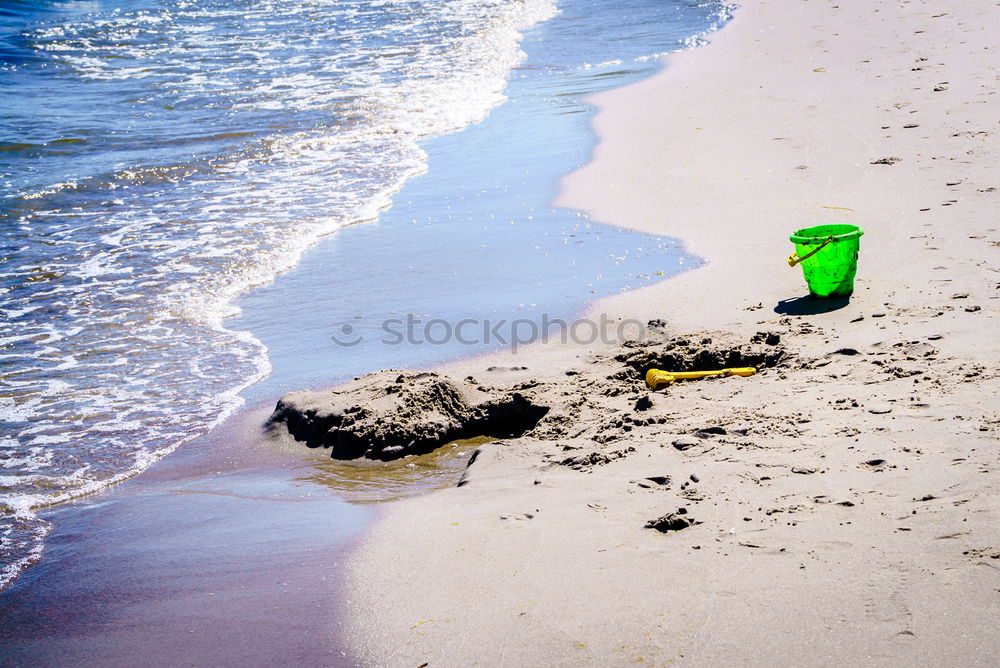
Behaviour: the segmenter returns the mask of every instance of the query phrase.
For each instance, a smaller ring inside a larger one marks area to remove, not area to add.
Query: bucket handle
[[[792,267],[801,262],[813,256],[829,244],[835,241],[835,236],[832,235],[816,248],[807,254],[798,258],[794,252],[787,258],[788,265]]]

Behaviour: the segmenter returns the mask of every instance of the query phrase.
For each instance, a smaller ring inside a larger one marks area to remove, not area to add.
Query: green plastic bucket
[[[847,296],[853,293],[859,247],[859,239],[864,233],[860,226],[845,224],[832,224],[812,227],[798,230],[790,236],[790,241],[795,244],[795,253],[788,258],[789,265],[801,264],[806,282],[812,296],[821,298]]]

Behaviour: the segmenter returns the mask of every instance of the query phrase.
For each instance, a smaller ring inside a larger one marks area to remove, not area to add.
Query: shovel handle
[[[691,379],[695,379],[712,376],[728,376],[733,375],[746,377],[757,374],[757,369],[753,367],[740,367],[738,368],[728,368],[720,370],[704,371],[674,372],[670,372],[658,369],[652,369],[648,370],[645,378],[647,386],[651,389],[655,390],[664,385],[668,385],[676,380]]]
[[[753,367],[742,367],[740,368],[728,368],[720,370],[708,371],[674,372],[670,372],[675,379],[694,379],[718,375],[725,376],[735,375],[744,377],[756,374],[757,370]]]

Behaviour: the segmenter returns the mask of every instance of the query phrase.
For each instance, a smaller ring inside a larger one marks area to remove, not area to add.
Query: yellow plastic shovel
[[[706,371],[673,372],[656,369],[651,369],[647,372],[645,380],[648,387],[652,390],[656,390],[677,380],[688,379],[696,379],[713,376],[729,376],[733,375],[745,377],[755,375],[758,371],[753,367],[741,367],[737,368],[728,368],[720,370]]]

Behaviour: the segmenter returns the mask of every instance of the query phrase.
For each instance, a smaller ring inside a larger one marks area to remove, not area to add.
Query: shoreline
[[[688,334],[696,342],[654,341],[630,351],[549,344],[446,364],[439,371],[501,387],[519,388],[553,405],[553,418],[535,433],[482,447],[462,486],[388,505],[348,562],[349,635],[356,655],[376,665],[584,664],[634,660],[717,665],[724,662],[838,664],[960,661],[986,665],[1000,654],[989,620],[999,614],[998,407],[982,400],[1000,390],[995,330],[1000,231],[988,221],[997,209],[997,151],[986,140],[998,130],[988,108],[1000,62],[986,30],[998,17],[998,9],[925,5],[846,12],[833,5],[747,1],[707,46],[669,56],[666,69],[643,81],[594,96],[599,143],[590,164],[568,176],[556,204],[586,210],[595,221],[676,236],[710,264],[663,282],[593,303],[586,314],[666,320],[670,334]],[[849,303],[808,301],[800,271],[784,266],[794,229],[838,221],[863,226],[857,288]],[[757,377],[680,384],[650,395],[637,379],[637,359],[694,361],[696,347],[735,354],[760,330],[775,336],[778,362]],[[644,524],[682,506],[698,524],[662,534]],[[637,422],[635,404],[649,396],[652,406]]]
[[[435,483],[391,471],[380,481],[352,477],[315,451],[261,437],[256,433],[274,404],[269,391],[283,384],[286,392],[330,373],[330,332],[357,313],[371,315],[372,303],[391,302],[394,287],[414,288],[403,272],[361,272],[375,281],[322,281],[330,266],[347,266],[350,260],[375,268],[396,252],[392,267],[407,266],[407,254],[423,260],[414,273],[427,273],[443,245],[462,241],[429,224],[395,225],[396,236],[384,229],[390,217],[401,219],[434,203],[442,219],[461,203],[440,197],[451,180],[478,191],[470,172],[483,174],[500,184],[521,166],[541,167],[534,149],[556,147],[546,161],[566,160],[567,140],[578,142],[577,159],[593,139],[578,135],[583,123],[580,100],[560,102],[561,127],[539,120],[548,133],[521,133],[526,145],[496,142],[513,118],[532,112],[521,104],[495,109],[489,119],[459,133],[432,138],[429,162],[442,163],[412,181],[437,180],[437,185],[407,186],[398,199],[422,199],[414,206],[402,201],[376,222],[343,230],[307,252],[298,266],[271,284],[241,298],[242,314],[228,323],[257,333],[254,316],[285,349],[271,348],[273,373],[242,394],[248,401],[214,429],[184,444],[140,474],[75,501],[40,510],[54,525],[50,553],[5,591],[0,607],[6,620],[7,659],[55,663],[68,657],[100,658],[106,662],[130,661],[153,652],[183,662],[211,656],[231,659],[292,654],[307,662],[345,656],[336,633],[325,633],[340,626],[337,579],[326,571],[357,539],[359,516],[367,517],[372,508],[338,510],[342,502],[388,498],[407,486],[419,493]],[[532,204],[522,187],[518,201],[528,209],[508,212],[512,219],[534,212],[533,225],[493,227],[490,253],[542,247],[549,273],[531,279],[545,283],[552,315],[574,318],[590,291],[569,280],[561,261],[573,260],[604,273],[604,293],[640,274],[665,269],[673,240],[650,240],[629,232],[595,225],[597,232],[582,231],[589,240],[575,251],[546,247],[559,242],[559,220],[575,218],[571,211],[546,211],[547,221],[537,214],[556,180],[527,179],[546,191]],[[490,263],[465,257],[466,266],[453,262],[465,301],[488,303],[496,314],[498,285]],[[420,460],[416,469],[426,478],[459,477],[458,459],[440,465]],[[446,348],[373,353],[409,357],[411,365],[436,363]],[[283,544],[268,567],[250,568],[241,553],[260,553],[276,539]],[[252,618],[276,596],[286,614],[269,625]],[[102,592],[102,610],[93,610],[76,583],[87,581]],[[332,290],[351,293],[350,299],[336,299],[338,312],[314,307]],[[633,249],[632,265],[609,270],[607,257]],[[181,600],[198,601],[198,615],[165,614]],[[436,315],[470,316],[468,303],[439,314],[424,298],[420,307]],[[359,365],[379,366],[356,351],[340,371]],[[513,299],[533,283],[508,284],[501,297]],[[114,564],[107,557],[106,535],[121,553]],[[282,508],[297,508],[295,521],[281,522]],[[311,612],[312,621],[294,616],[297,602]],[[651,260],[635,260],[634,246],[645,246]],[[236,649],[228,645],[251,627],[254,643],[244,636]],[[483,168],[501,160],[507,161],[507,173]],[[455,158],[465,153],[479,161],[465,166]],[[274,334],[289,322],[298,322],[295,332]],[[424,294],[450,292],[438,281]],[[329,513],[343,518],[314,516],[324,502]],[[183,650],[166,650],[177,638],[184,638]],[[470,239],[483,234],[477,225],[467,225]],[[129,616],[128,634],[114,621]],[[473,271],[484,276],[474,287],[468,279]],[[607,85],[609,78],[597,74],[595,86]],[[143,579],[149,571],[158,574],[153,585]],[[199,549],[176,550],[185,540]],[[307,554],[296,564],[295,545]],[[549,170],[561,176],[569,167]],[[566,299],[576,289],[579,300]]]
[[[579,102],[558,89],[558,102],[545,85],[594,91],[653,65],[646,62],[590,67],[590,54],[606,55],[599,47],[572,39],[575,30],[590,38],[600,33],[612,38],[635,28],[604,20],[615,8],[593,6],[576,19],[526,29],[551,10],[548,0],[520,5],[464,5],[458,13],[448,11],[410,14],[379,10],[366,14],[358,34],[380,46],[380,23],[410,25],[399,37],[414,41],[420,67],[395,69],[384,59],[351,61],[341,49],[324,50],[321,41],[304,44],[333,76],[298,90],[287,111],[309,98],[312,111],[268,128],[255,124],[250,98],[235,107],[228,121],[178,111],[178,119],[195,137],[194,153],[173,164],[177,146],[168,137],[140,160],[153,170],[141,177],[105,165],[107,142],[86,143],[48,157],[45,162],[65,176],[74,172],[73,151],[92,153],[95,180],[77,189],[69,175],[48,192],[45,177],[36,183],[29,168],[21,193],[11,201],[15,218],[25,213],[34,233],[58,222],[82,197],[85,225],[75,226],[68,244],[80,250],[62,271],[35,275],[32,256],[45,266],[54,247],[43,243],[18,255],[25,263],[3,282],[15,333],[48,333],[50,311],[44,306],[64,289],[85,291],[103,306],[70,310],[58,357],[37,350],[33,337],[15,338],[10,360],[20,389],[0,409],[7,419],[25,430],[14,453],[32,443],[45,444],[46,451],[13,466],[7,473],[29,476],[4,495],[7,505],[28,516],[50,503],[104,487],[138,472],[180,443],[199,435],[240,404],[234,390],[250,401],[302,385],[327,384],[394,363],[428,365],[452,358],[459,346],[393,350],[381,346],[382,360],[331,346],[331,334],[367,315],[372,322],[405,308],[447,318],[510,310],[535,300],[573,309],[591,295],[584,275],[570,277],[564,266],[580,258],[581,251],[559,244],[559,225],[521,224],[513,228],[497,219],[491,230],[483,229],[491,213],[525,224],[550,199],[555,180],[571,167],[564,163],[539,176],[544,164],[576,159],[589,149],[589,139],[581,138],[584,121]],[[16,520],[9,514],[0,531],[9,559],[0,578],[0,588],[43,549],[46,523]],[[289,284],[291,274],[305,275],[304,290],[255,300],[274,288],[274,282],[241,296],[240,302],[262,304],[261,329],[274,337],[267,340],[243,336],[236,304],[222,304],[237,286],[259,285],[290,269],[277,280]],[[658,255],[659,248],[636,235],[616,229],[606,251],[590,243],[590,254],[610,291],[629,282],[636,273],[652,273],[641,260],[609,269],[608,255],[641,245]],[[128,104],[109,107],[109,114],[129,116],[132,103],[143,100],[153,79],[77,78],[69,67],[67,84],[83,94],[106,85],[110,95],[135,87]],[[624,61],[649,53],[651,45],[699,30],[715,13],[693,6],[668,37],[647,34],[636,40],[618,40]],[[407,208],[413,220],[403,220],[380,238],[376,229],[367,233],[344,229],[312,247],[321,231],[366,218],[386,203],[387,192],[398,203],[365,228],[378,227]],[[504,112],[513,115],[522,132],[479,132],[470,145],[444,137],[471,122],[469,136]],[[354,22],[349,13],[336,11],[317,22],[297,11],[281,20],[301,23],[305,34],[336,32],[340,21]],[[116,333],[131,364],[104,365],[97,352]],[[119,289],[135,287],[123,276],[145,276],[152,266],[163,280],[118,301]],[[89,201],[106,186],[113,190],[124,187],[130,196],[110,201],[111,211],[92,210]],[[110,24],[90,21],[101,8],[83,8],[78,12],[82,25],[65,24],[65,37],[81,27],[102,33]],[[518,263],[534,258],[523,282],[495,279],[513,263],[503,253],[514,253]],[[165,18],[172,29],[214,20],[210,12]],[[534,101],[522,100],[517,109],[490,109],[504,98],[503,88],[509,93],[518,88]],[[539,54],[539,67],[511,70],[508,66],[521,59],[522,43]],[[261,376],[267,366],[261,342],[278,358],[279,347],[291,364]],[[73,61],[74,42],[52,41],[56,62]],[[160,240],[135,253],[133,215],[142,220],[143,237]],[[327,97],[346,63],[351,95]],[[250,132],[201,136],[202,123],[218,123]],[[408,207],[413,182],[437,178],[436,186],[418,192],[425,200]],[[445,152],[427,179],[421,174],[429,166],[424,148],[432,144]],[[93,416],[78,425],[57,407],[72,403]],[[166,344],[154,354],[133,342],[128,332]],[[138,420],[144,425],[141,442],[132,439],[133,420],[123,420],[141,403]],[[105,328],[89,326],[106,318],[131,323],[111,336]],[[360,241],[371,245],[354,257],[330,248]],[[387,113],[351,115],[355,105],[367,109],[369,95]],[[34,90],[34,68],[28,66],[14,81]],[[146,393],[148,378],[175,378],[179,381]],[[128,73],[127,60],[110,59],[108,72]],[[165,316],[176,329],[170,337],[152,323]],[[185,223],[176,226],[148,213],[156,208]],[[114,20],[126,25],[143,19],[126,12]],[[93,392],[92,375],[114,392]],[[386,79],[368,74],[384,65],[393,73]],[[266,63],[269,76],[282,67],[281,58]],[[308,271],[299,271],[308,255],[320,260]],[[243,167],[259,173],[244,187]],[[468,225],[442,225],[465,213]],[[276,106],[262,113],[277,119],[285,112]],[[453,20],[467,28],[453,34],[448,26]],[[26,8],[22,18],[32,24],[38,17]],[[212,72],[219,63],[209,58],[202,69]],[[385,59],[399,59],[404,51],[389,50]],[[313,124],[306,116],[316,112],[324,122]],[[14,151],[12,165],[30,154]],[[48,460],[50,445],[60,451],[55,460]],[[168,165],[167,173],[154,177],[161,163]],[[101,234],[85,234],[92,221]],[[155,127],[136,120],[156,138]],[[228,249],[275,251],[246,254]],[[26,42],[14,51],[40,48]],[[186,412],[184,420],[173,421],[178,409]],[[412,86],[417,96],[397,95]],[[516,183],[507,198],[501,188]],[[401,178],[416,174],[400,190]],[[94,137],[104,136],[95,120]],[[529,117],[535,124],[531,132],[524,124]],[[155,185],[162,175],[170,186]],[[127,133],[110,142],[128,141]],[[664,5],[645,3],[655,11]]]

